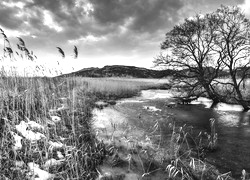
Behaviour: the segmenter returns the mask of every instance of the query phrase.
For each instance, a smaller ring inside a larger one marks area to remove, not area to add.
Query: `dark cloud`
[[[133,12],[134,7],[132,5],[137,0],[133,1],[133,0],[122,1],[116,0],[118,1],[106,0],[100,1],[96,0],[92,0],[91,3],[93,3],[94,8],[95,10],[93,13],[93,15],[97,21],[105,25],[105,24],[114,23],[123,23],[127,16],[131,15]]]
[[[117,27],[121,26],[125,24],[129,18],[134,19],[128,28],[134,31],[145,32],[154,32],[160,27],[172,24],[174,19],[175,20],[179,19],[176,13],[182,6],[181,0],[110,0],[94,0],[88,1],[93,4],[94,12],[90,13],[89,16],[93,20],[91,21],[86,20],[87,16],[85,12],[83,6],[88,2],[86,1],[81,3],[82,7],[81,6],[75,7],[76,2],[67,0],[35,0],[32,2],[26,4],[26,8],[30,9],[34,9],[38,7],[42,10],[46,10],[52,13],[54,20],[65,29],[64,34],[65,37],[73,39],[90,33],[98,36],[99,35],[108,34],[117,30]],[[169,16],[172,19],[168,19]]]
[[[133,28],[138,30],[150,32],[154,32],[163,27],[170,26],[179,19],[178,15],[176,13],[183,5],[181,1],[175,0],[167,0],[169,1],[163,0],[159,0],[154,2],[156,3],[152,4],[151,5],[149,1],[148,3],[148,7],[146,7],[142,6],[139,11],[137,11],[136,17],[137,17],[134,23]]]
[[[128,18],[132,18],[134,20],[131,25],[131,28],[136,31],[149,31],[151,32],[156,30],[160,27],[164,26],[171,23],[168,19],[168,17],[172,17],[173,20],[178,18],[176,13],[182,6],[181,0],[154,0],[156,1],[148,0],[116,0],[118,1],[110,0],[92,0],[91,3],[93,3],[95,11],[94,10],[93,15],[97,21],[104,25],[115,24],[117,25],[124,24]]]
[[[57,23],[67,25],[73,25],[71,24],[79,25],[78,21],[77,23],[76,13],[72,10],[74,10],[74,1],[70,0],[52,0],[54,1],[48,0],[33,0],[33,1],[26,4],[25,8],[30,9],[34,9],[38,8],[41,10],[46,10],[52,13],[53,17]]]
[[[18,12],[18,10],[21,10],[17,8],[16,9],[14,8],[8,7],[0,3],[0,25],[1,25],[7,28],[12,29],[18,29],[23,22],[23,21],[16,16]]]

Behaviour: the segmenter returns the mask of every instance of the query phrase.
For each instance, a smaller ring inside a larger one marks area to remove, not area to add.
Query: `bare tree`
[[[213,99],[214,105],[223,100],[223,96],[219,95],[214,88],[212,84],[213,80],[218,77],[222,64],[223,54],[216,53],[214,50],[215,46],[214,42],[217,37],[217,29],[218,21],[214,15],[209,14],[205,15],[197,15],[193,18],[185,19],[185,22],[183,24],[177,25],[169,32],[166,35],[165,41],[161,45],[161,49],[165,51],[159,56],[158,56],[154,62],[155,66],[164,66],[168,68],[175,69],[177,73],[175,77],[177,77],[179,81],[183,83],[189,87],[189,94],[195,94],[198,90],[198,92],[202,93],[206,92],[209,98]],[[166,51],[171,53],[163,55]]]

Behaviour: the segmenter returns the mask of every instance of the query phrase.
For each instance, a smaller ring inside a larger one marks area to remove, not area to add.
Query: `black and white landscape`
[[[250,0],[244,0],[108,0],[1,0],[0,5],[0,175],[0,180],[143,180],[183,179],[192,180],[206,179],[217,180],[250,179],[250,30]]]

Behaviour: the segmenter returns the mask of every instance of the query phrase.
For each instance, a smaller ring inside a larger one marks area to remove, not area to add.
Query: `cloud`
[[[177,23],[181,22],[184,18],[192,16],[197,13],[202,14],[216,10],[221,4],[230,5],[240,5],[246,9],[245,12],[250,12],[248,0],[218,0],[2,0],[0,3],[0,26],[13,36],[22,35],[22,37],[37,55],[42,58],[54,59],[57,55],[56,46],[62,47],[66,51],[66,55],[71,53],[73,45],[77,45],[79,49],[79,58],[96,58],[105,63],[102,57],[106,57],[107,63],[109,58],[115,60],[118,56],[121,60],[120,64],[128,58],[134,57],[133,61],[142,62],[143,59],[152,60],[160,50],[160,44],[164,39],[164,34],[172,28]],[[149,62],[144,64],[150,64]]]
[[[249,0],[245,0],[244,3],[243,3],[240,5],[239,6],[246,15],[250,18],[250,1]]]
[[[115,1],[111,0],[92,0],[91,3],[93,3],[94,10],[93,15],[96,20],[103,25],[109,26],[116,25],[120,25],[125,24],[128,19],[134,19],[130,25],[131,30],[142,32],[153,32],[161,27],[172,24],[174,23],[170,21],[165,17],[172,16],[172,20],[178,18],[176,12],[181,8],[183,3],[179,0],[157,0],[153,1],[149,0],[119,0]]]
[[[15,8],[6,6],[3,2],[0,2],[0,24],[5,27],[7,28],[14,29],[18,29],[21,25],[22,24],[22,20],[20,19],[16,16],[18,11],[21,9],[19,8]]]

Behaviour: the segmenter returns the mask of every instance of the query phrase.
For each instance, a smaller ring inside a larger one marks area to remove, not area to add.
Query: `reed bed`
[[[78,78],[78,82],[82,81],[86,83],[87,83],[87,91],[95,95],[97,99],[108,100],[115,100],[123,98],[127,98],[139,95],[141,90],[150,89],[168,89],[170,88],[169,81],[168,79],[150,79],[128,78],[89,78],[83,77],[85,78]]]
[[[97,167],[102,163],[104,158],[112,153],[112,149],[106,146],[95,138],[95,134],[92,130],[92,111],[96,101],[100,100],[115,99],[136,96],[145,85],[144,82],[108,79],[97,79],[73,77],[64,78],[60,78],[7,76],[3,74],[0,78],[0,108],[1,112],[0,155],[0,179],[29,179],[40,178],[49,179],[53,178],[64,179],[95,179],[98,175]]]
[[[103,143],[97,141],[91,129],[91,112],[95,103],[86,89],[86,83],[77,82],[72,78],[35,78],[13,77],[1,77],[0,84],[0,92],[1,122],[0,127],[1,131],[0,136],[0,179],[50,179],[54,178],[63,179],[92,179],[97,176],[96,168],[108,152]]]

